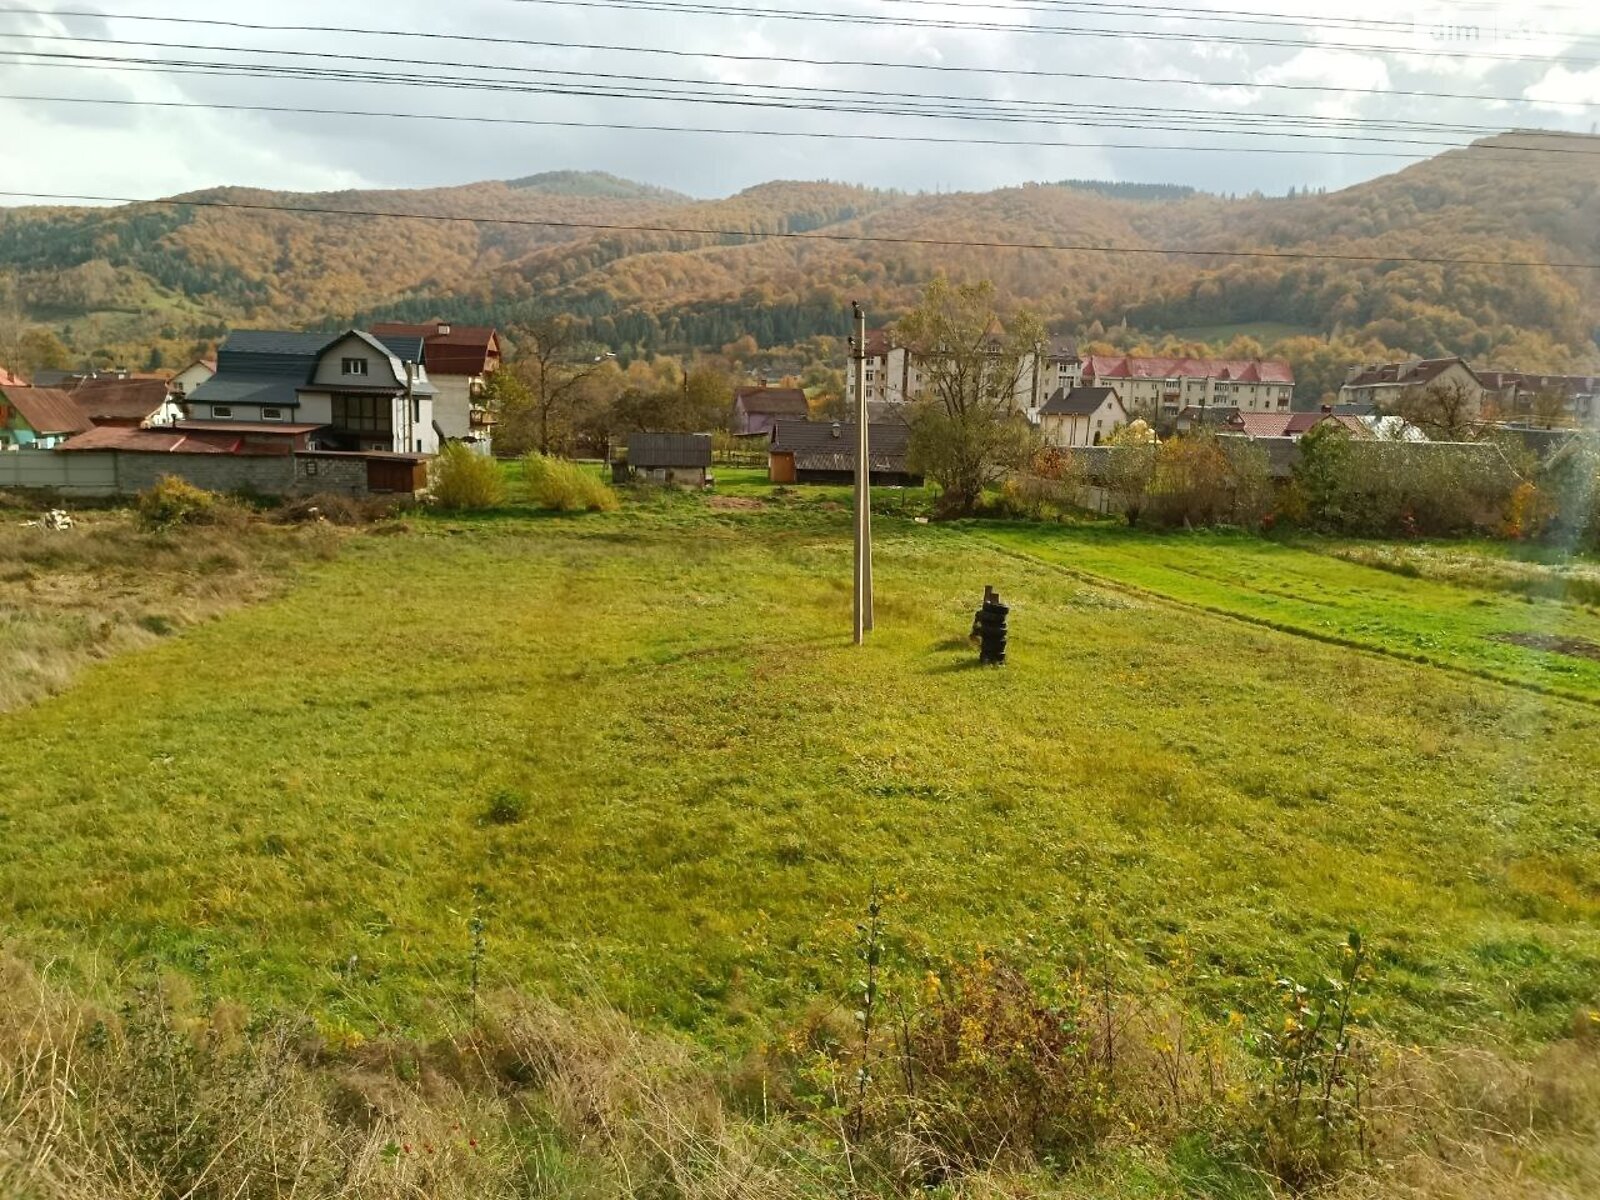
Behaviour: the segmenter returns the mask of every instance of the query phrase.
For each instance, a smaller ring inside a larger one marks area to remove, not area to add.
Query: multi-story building
[[[1515,371],[1483,371],[1477,373],[1487,395],[1502,420],[1513,420],[1527,418],[1544,421],[1559,417],[1563,422],[1583,426],[1591,426],[1600,422],[1600,376],[1540,374]]]
[[[1295,382],[1291,365],[1283,360],[1246,360],[1124,356],[1090,356],[1083,361],[1082,380],[1085,385],[1112,387],[1130,415],[1155,419],[1174,418],[1185,409],[1235,408],[1243,412],[1273,412],[1290,410]]]
[[[434,389],[423,365],[424,339],[415,337],[382,340],[365,331],[351,330],[338,334],[245,330],[233,332],[219,349],[217,374],[194,389],[185,400],[189,425],[257,432],[282,426],[307,433],[311,449],[428,455],[438,452],[440,440],[433,413]]]
[[[888,329],[868,332],[866,343],[865,382],[867,401],[894,404],[911,403],[924,397],[928,386],[927,355],[896,342]],[[1059,390],[1077,387],[1082,381],[1082,362],[1072,341],[1065,339],[1053,339],[1024,355],[1014,388],[1013,408],[1037,424],[1046,401]],[[856,399],[854,371],[846,370],[846,402],[853,408]]]
[[[379,340],[421,338],[424,343],[424,360],[428,379],[437,392],[434,401],[434,416],[441,438],[453,441],[488,441],[491,437],[493,418],[484,405],[484,392],[489,377],[502,366],[502,349],[498,332],[493,327],[457,325],[438,319],[418,324],[378,323],[370,330]]]
[[[1468,400],[1470,414],[1475,420],[1481,413],[1487,392],[1478,374],[1460,357],[1437,359],[1419,359],[1387,364],[1368,364],[1352,368],[1340,390],[1339,403],[1346,406],[1362,406],[1389,411],[1409,392],[1430,388],[1462,389]]]

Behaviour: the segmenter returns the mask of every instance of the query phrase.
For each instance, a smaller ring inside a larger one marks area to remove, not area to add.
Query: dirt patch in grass
[[[1600,661],[1600,644],[1585,639],[1540,633],[1506,633],[1493,635],[1492,640],[1528,648],[1596,661]]]
[[[724,496],[710,496],[707,501],[708,507],[714,510],[725,511],[759,511],[765,506],[760,499],[750,497]]]

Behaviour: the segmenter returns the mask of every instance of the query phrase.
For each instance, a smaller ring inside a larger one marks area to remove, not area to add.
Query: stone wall
[[[203,455],[116,451],[113,456],[116,461],[117,490],[124,494],[135,494],[151,488],[163,475],[179,478],[205,490],[224,493],[253,492],[265,495],[282,495],[294,490],[296,471],[295,459],[289,455],[256,457],[230,454]]]
[[[294,460],[295,475],[294,490],[303,493],[334,493],[357,497],[368,496],[368,473],[366,461],[362,459],[309,454],[296,456]]]

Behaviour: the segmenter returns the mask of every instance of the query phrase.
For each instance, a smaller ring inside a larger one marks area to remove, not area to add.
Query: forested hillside
[[[1125,349],[1179,342],[1278,350],[1294,359],[1312,396],[1336,381],[1342,363],[1383,353],[1463,354],[1482,361],[1554,370],[1596,361],[1600,270],[1302,258],[1231,258],[952,246],[948,242],[1018,243],[1508,261],[1588,263],[1600,261],[1600,140],[1565,137],[1557,153],[1505,154],[1525,141],[1506,137],[1427,161],[1337,193],[1234,200],[1176,189],[1066,182],[979,193],[911,196],[832,183],[772,182],[721,200],[700,201],[609,176],[569,171],[439,190],[295,195],[224,189],[185,198],[259,205],[477,216],[511,222],[482,224],[196,207],[0,210],[0,305],[59,334],[75,357],[127,363],[158,349],[179,356],[235,326],[332,324],[379,315],[420,318],[439,313],[506,324],[548,307],[579,315],[593,335],[626,357],[718,346],[749,333],[765,348],[842,332],[846,302],[860,298],[879,321],[902,313],[934,274],[992,278],[1010,302],[1038,307],[1054,330]],[[661,226],[685,232],[577,228],[561,225]],[[780,234],[828,234],[827,240],[800,241]]]

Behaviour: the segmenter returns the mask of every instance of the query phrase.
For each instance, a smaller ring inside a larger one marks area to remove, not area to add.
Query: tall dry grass
[[[524,476],[530,497],[535,505],[541,508],[563,512],[591,512],[614,511],[620,506],[616,491],[600,477],[592,467],[534,452],[524,457]]]
[[[851,1066],[860,1026],[846,1013],[822,1007],[787,1042],[790,1064],[767,1060],[760,1093],[717,1069],[680,1039],[646,1031],[602,1003],[566,1007],[515,993],[491,999],[464,1033],[428,1044],[324,1035],[308,1020],[255,1021],[229,1004],[200,1005],[180,980],[138,990],[115,1008],[84,1001],[14,959],[0,960],[0,1195],[55,1200],[336,1198],[673,1197],[685,1200],[781,1200],[848,1195],[978,1197],[1150,1195],[1151,1180],[1118,1175],[1109,1163],[1145,1162],[1148,1177],[1184,1133],[1207,1128],[1218,1146],[1219,1117],[1252,1101],[1232,1094],[1243,1068],[1207,1038],[1186,1018],[1159,1004],[1079,1011],[1054,1029],[1022,982],[995,972],[967,983],[977,994],[920,1030],[888,1021],[857,1120],[857,1077],[847,1071],[829,1085],[819,1059]],[[1385,1049],[1369,1105],[1370,1159],[1315,1189],[1341,1200],[1580,1199],[1600,1181],[1600,1046],[1579,1036],[1527,1062],[1483,1050],[1446,1052]],[[1048,1162],[1033,1147],[1039,1129],[1051,1123],[1063,1137]],[[1055,1071],[1066,1091],[1039,1107],[1036,1080]],[[1248,1195],[1290,1194],[1269,1176],[1245,1176]]]
[[[324,525],[279,529],[256,517],[172,530],[147,530],[125,509],[76,514],[76,528],[60,532],[24,526],[24,513],[6,514],[0,525],[0,713],[65,689],[81,669],[94,661],[149,645],[186,627],[276,593],[301,563],[334,557],[342,540],[339,531]]]

